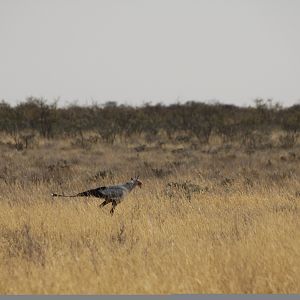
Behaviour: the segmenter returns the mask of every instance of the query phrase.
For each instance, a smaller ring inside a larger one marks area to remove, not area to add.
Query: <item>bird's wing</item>
[[[111,186],[104,188],[101,192],[104,196],[110,199],[117,199],[121,198],[125,195],[126,191],[122,186]]]
[[[105,187],[100,187],[98,188],[92,189],[82,192],[79,193],[74,196],[79,196],[92,197],[105,198],[105,194],[104,196],[103,191],[107,188]]]

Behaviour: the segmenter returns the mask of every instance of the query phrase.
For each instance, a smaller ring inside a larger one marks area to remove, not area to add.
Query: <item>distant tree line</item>
[[[208,104],[190,101],[183,104],[164,105],[160,104],[152,105],[147,104],[140,107],[134,107],[122,105],[118,105],[114,102],[109,102],[103,105],[93,105],[84,107],[76,105],[71,105],[67,107],[59,108],[56,103],[48,103],[45,99],[31,97],[14,107],[4,101],[0,102],[0,131],[16,136],[21,132],[26,131],[39,134],[43,137],[49,139],[62,136],[72,136],[82,135],[87,131],[94,131],[104,142],[113,143],[117,137],[126,138],[135,135],[155,136],[162,131],[166,133],[169,138],[175,138],[179,136],[183,138],[196,138],[202,143],[207,143],[212,134],[217,134],[225,141],[231,141],[238,137],[246,136],[257,131],[267,133],[274,129],[281,129],[292,135],[298,134],[300,127],[300,105],[284,108],[270,100],[256,99],[254,107],[238,107],[233,105],[219,104]]]

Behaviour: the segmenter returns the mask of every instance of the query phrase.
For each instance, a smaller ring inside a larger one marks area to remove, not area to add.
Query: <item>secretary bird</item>
[[[139,176],[133,178],[129,181],[125,183],[111,186],[103,186],[98,188],[92,189],[73,195],[68,195],[53,193],[52,194],[53,197],[94,197],[106,199],[100,205],[101,208],[110,203],[112,203],[112,207],[110,211],[111,215],[113,215],[115,208],[120,202],[124,200],[125,196],[128,194],[138,185],[141,189],[142,183],[139,179]]]

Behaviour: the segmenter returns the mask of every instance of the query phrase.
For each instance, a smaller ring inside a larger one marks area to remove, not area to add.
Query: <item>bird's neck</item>
[[[133,188],[134,190],[135,184],[133,182],[130,181],[124,184],[127,190],[128,189],[130,192]]]

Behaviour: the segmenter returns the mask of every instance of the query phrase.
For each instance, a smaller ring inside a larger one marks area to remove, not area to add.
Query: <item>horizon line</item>
[[[292,104],[284,104],[284,101],[277,101],[270,97],[257,97],[252,99],[250,103],[243,103],[239,104],[227,101],[216,99],[201,100],[197,99],[190,99],[186,100],[182,99],[178,99],[173,101],[146,101],[144,100],[137,104],[135,103],[128,103],[128,101],[112,100],[101,101],[91,98],[90,101],[86,100],[84,102],[79,99],[70,100],[66,100],[61,105],[62,99],[61,97],[57,97],[50,99],[46,97],[42,96],[32,96],[27,96],[22,100],[17,100],[9,101],[4,98],[0,98],[0,103],[6,103],[12,107],[16,107],[27,102],[31,100],[40,100],[44,102],[49,105],[56,104],[58,108],[65,108],[73,106],[81,107],[104,106],[117,106],[134,107],[155,106],[159,106],[157,105],[168,107],[174,105],[185,105],[191,103],[200,103],[208,105],[226,105],[243,108],[252,107],[257,107],[258,102],[259,103],[272,107],[279,106],[277,107],[287,108],[295,106],[300,105],[300,99],[296,101]]]

